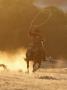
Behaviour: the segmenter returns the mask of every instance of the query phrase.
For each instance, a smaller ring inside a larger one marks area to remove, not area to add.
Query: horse
[[[26,56],[27,68],[29,71],[30,63],[31,62],[33,62],[32,67],[33,68],[32,72],[34,72],[38,70],[40,68],[42,60],[43,61],[45,61],[45,51],[42,47],[40,48],[33,48],[27,49]]]

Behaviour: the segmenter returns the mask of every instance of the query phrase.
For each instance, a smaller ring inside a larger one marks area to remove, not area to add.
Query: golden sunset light
[[[6,52],[0,52],[0,64],[2,64],[6,65],[7,70],[16,71],[21,71],[25,72],[27,70],[26,66],[27,68],[27,65],[24,59],[25,58],[27,57],[25,56],[26,50],[25,49],[19,49],[19,51],[18,49],[16,53],[11,53],[4,51]]]
[[[0,0],[0,90],[67,90],[67,0]]]

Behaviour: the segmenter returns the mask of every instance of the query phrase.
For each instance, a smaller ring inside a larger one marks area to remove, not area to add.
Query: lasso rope
[[[46,24],[51,17],[52,15],[51,10],[46,10],[48,11],[48,15],[47,19],[43,22],[37,25],[33,25],[33,23],[37,20],[38,16],[42,13],[41,11],[36,15],[35,16],[32,20],[30,25],[29,30],[33,27],[35,27],[36,28]]]

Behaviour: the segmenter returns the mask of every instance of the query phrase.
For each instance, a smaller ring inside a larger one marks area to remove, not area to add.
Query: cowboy
[[[45,59],[45,53],[44,49],[43,42],[40,32],[37,28],[36,30],[32,30],[29,32],[30,40],[31,38],[31,43],[28,48],[27,51],[26,55],[27,63],[27,68],[29,68],[29,61],[33,61],[34,63],[33,67],[33,71],[36,71],[34,69],[37,62],[38,64],[38,68],[39,68],[41,64],[41,60]]]

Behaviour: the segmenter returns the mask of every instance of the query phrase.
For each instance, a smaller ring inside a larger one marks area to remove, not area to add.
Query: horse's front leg
[[[40,67],[41,65],[41,60],[36,60],[34,63],[33,68],[33,72],[37,71]]]
[[[27,58],[25,58],[26,64],[26,73],[30,72],[29,71],[29,59]]]
[[[29,68],[29,73],[32,73],[33,72],[33,68],[34,62],[33,60],[29,60],[29,66],[28,70]]]

